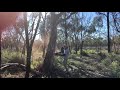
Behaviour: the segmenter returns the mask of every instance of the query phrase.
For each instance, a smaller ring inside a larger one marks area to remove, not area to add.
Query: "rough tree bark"
[[[55,14],[55,12],[51,12],[51,27],[50,30],[51,28],[50,38],[47,50],[46,54],[42,68],[43,72],[49,77],[51,76],[52,66],[54,58],[54,54],[56,45],[57,33],[57,25],[61,22],[65,20],[70,18],[72,14],[73,15],[75,12],[72,13],[64,19],[59,18],[64,14],[64,12],[58,13],[60,14]]]
[[[55,12],[52,12],[51,15],[51,32],[50,36],[51,34],[50,39],[48,46],[47,52],[44,60],[43,67],[45,73],[49,76],[52,66],[52,64],[54,57],[55,48],[56,44],[57,32],[57,25],[56,20],[59,18],[56,18]]]
[[[28,30],[27,17],[27,12],[24,12],[24,25],[25,29],[26,41],[26,45],[27,53],[26,62],[27,60],[26,67],[26,71],[25,78],[28,78],[29,77],[30,67],[30,62],[31,56],[30,52],[29,43]]]
[[[43,21],[44,25],[43,23],[44,27],[43,34],[44,35],[43,38],[44,36],[43,41],[43,53],[42,57],[44,58],[45,57],[46,49],[46,25],[47,13],[45,11],[45,18],[43,18]]]

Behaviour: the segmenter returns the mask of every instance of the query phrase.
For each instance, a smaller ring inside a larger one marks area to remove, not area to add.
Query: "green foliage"
[[[88,50],[83,50],[88,54],[95,54],[97,52],[94,50],[86,49]]]
[[[43,62],[42,58],[39,58],[35,60],[32,60],[31,64],[31,68],[34,69],[41,65]]]
[[[111,61],[120,61],[120,56],[114,53],[111,53],[107,56],[109,57]]]
[[[20,57],[15,56],[13,57],[12,58],[8,63],[16,63],[25,64],[25,59]]]
[[[99,52],[98,55],[99,55],[101,59],[105,59],[107,57],[105,53],[101,52]]]
[[[84,56],[88,56],[88,53],[84,51],[82,51],[82,55]]]
[[[80,52],[76,53],[78,54],[73,54],[69,55],[69,58],[76,57],[80,57]]]
[[[95,31],[96,33],[96,29],[94,25],[90,25],[88,31],[86,31],[90,34],[94,33]]]
[[[112,76],[115,77],[120,77],[120,69],[119,62],[117,61],[113,61],[110,66]]]
[[[107,57],[106,59],[104,59],[100,62],[107,67],[111,64],[111,62]]]
[[[12,51],[5,49],[7,50],[2,50],[2,63],[18,63],[25,64],[25,62],[24,58],[21,57],[21,53],[19,52]]]
[[[93,24],[98,27],[103,27],[103,21],[102,16],[96,16],[95,18],[94,16]]]

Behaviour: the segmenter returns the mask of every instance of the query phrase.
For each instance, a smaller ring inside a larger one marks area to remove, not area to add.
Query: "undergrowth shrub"
[[[86,51],[82,51],[82,56],[89,56],[87,52]]]
[[[120,77],[120,69],[119,62],[117,61],[113,61],[110,66],[111,72],[112,77],[118,77],[116,78]]]
[[[88,50],[90,49],[84,51],[88,54],[95,54],[97,52],[94,50]]]
[[[25,58],[23,58],[21,57],[21,53],[19,52],[12,51],[12,52],[6,49],[7,50],[2,50],[2,63],[16,63],[25,64]]]
[[[100,62],[107,67],[111,64],[111,63],[110,59],[106,58],[107,59],[104,59]]]
[[[116,53],[111,53],[107,56],[109,57],[111,61],[120,61],[120,56],[115,54]]]
[[[105,53],[101,52],[99,52],[98,55],[99,55],[101,59],[105,59],[107,56]]]

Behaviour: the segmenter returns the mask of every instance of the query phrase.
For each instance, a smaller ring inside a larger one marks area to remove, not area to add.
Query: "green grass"
[[[21,52],[11,51],[7,49],[6,50],[2,50],[2,62],[3,64],[8,63],[17,63],[26,64],[26,60],[25,59],[27,58],[22,58],[21,56]],[[31,64],[31,68],[33,69],[37,67],[37,66],[43,62],[42,58],[40,57],[37,56],[39,55],[35,56],[34,56],[32,61]]]
[[[43,60],[40,58],[36,59],[31,62],[31,68],[34,69],[38,67],[39,65],[43,63]]]
[[[96,50],[92,50],[88,49],[86,50],[82,50],[88,54],[95,54],[96,52]]]
[[[96,72],[103,73],[101,74],[107,73],[112,77],[118,77],[119,79],[120,75],[120,55],[113,53],[113,52],[109,54],[110,53],[106,53],[108,52],[104,50],[100,50],[102,51],[98,53],[97,54],[95,50],[85,50],[83,51],[89,55],[89,57],[87,56],[82,56],[82,58],[81,58],[79,53],[77,54],[70,54],[69,57],[67,64],[68,64],[68,68],[73,67],[73,71],[72,69],[71,73],[76,73],[77,76],[80,72],[80,68],[79,67],[83,68],[85,70],[93,70],[91,71]],[[26,62],[24,61],[26,60],[21,58],[21,53],[19,52],[12,51],[12,52],[6,49],[7,50],[2,50],[2,63],[15,62]],[[31,68],[34,69],[36,68],[43,63],[43,58],[41,57],[41,53],[38,53],[38,51],[34,51],[33,54],[33,59],[31,63]],[[64,70],[65,68],[63,64],[63,57],[59,56],[55,56],[55,59],[54,64],[60,68]],[[79,75],[81,75],[83,76],[78,76],[81,77],[87,77],[85,76],[81,74]],[[103,58],[100,57],[105,57]]]
[[[71,54],[69,57],[68,62],[68,66],[72,66],[76,71],[78,69],[75,67],[81,67],[87,70],[87,69],[90,70],[95,71],[93,72],[98,72],[104,75],[104,74],[107,75],[111,76],[112,77],[120,77],[120,55],[113,53],[108,53],[107,50],[100,50],[102,51],[98,53],[97,54],[95,50],[84,50],[89,56],[90,57],[84,56],[83,55],[81,59],[79,55],[80,54]],[[56,57],[56,60],[62,63],[59,63],[59,67],[60,66],[63,68],[65,67],[62,67],[63,65],[62,60],[61,62],[62,58],[60,57]],[[76,60],[71,57],[73,57],[80,59],[79,58],[82,60]]]
[[[17,60],[15,61],[19,60],[22,60],[21,55],[21,53],[20,52],[10,51],[6,49],[7,50],[2,50],[2,63],[7,63],[13,60]]]

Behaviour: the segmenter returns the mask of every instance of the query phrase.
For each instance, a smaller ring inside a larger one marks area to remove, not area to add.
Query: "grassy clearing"
[[[108,54],[105,50],[100,51],[102,52],[96,53],[95,50],[84,50],[84,52],[89,56],[84,56],[80,57],[80,53],[76,54],[73,54],[69,55],[69,58],[67,64],[68,69],[69,73],[69,75],[68,76],[68,72],[66,76],[68,77],[77,78],[86,78],[90,77],[92,78],[108,76],[108,77],[119,78],[120,76],[120,55],[113,53]],[[19,52],[11,52],[8,50],[3,50],[2,53],[2,63],[15,62],[21,63],[25,63],[25,57],[23,60],[21,57],[21,53]],[[33,50],[31,66],[32,69],[36,69],[37,67],[43,63],[42,53],[41,53],[37,50]],[[65,71],[65,68],[63,64],[63,57],[59,56],[55,56],[55,59],[54,64],[57,68],[61,70],[61,72],[65,74],[67,72],[62,72]],[[9,71],[5,71],[7,72],[4,72],[3,77],[18,77],[18,76],[22,78],[24,75],[24,71],[23,73],[17,72],[16,73],[17,76],[14,74],[9,73]],[[61,78],[65,76],[60,76],[60,74],[56,74],[58,75],[57,77]],[[56,73],[58,73],[57,70]]]
[[[86,56],[82,56],[82,58],[80,58],[79,54],[75,55],[77,54],[72,54],[69,56],[68,63],[68,67],[70,72],[75,71],[74,73],[75,75],[75,72],[78,74],[82,76],[78,76],[82,78],[89,77],[85,74],[90,71],[97,75],[99,74],[104,75],[109,77],[118,78],[120,77],[120,55],[113,53],[108,54],[107,51],[104,50],[98,53],[95,52],[95,50],[85,50],[86,54],[90,55],[88,56],[90,57]],[[56,63],[60,62],[58,63],[60,64],[57,64],[60,68],[64,68],[62,61],[62,58],[60,57],[56,57]],[[82,70],[83,68],[85,72],[86,70],[86,73],[82,74],[84,73],[80,71]],[[97,77],[98,77],[100,76],[95,76]],[[90,76],[93,77],[94,77],[94,76]],[[71,70],[72,67],[72,71]]]

